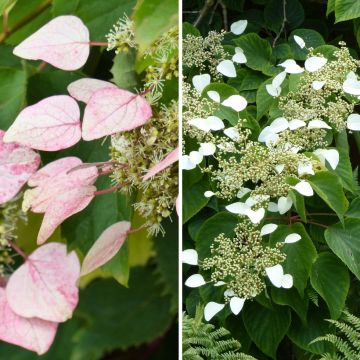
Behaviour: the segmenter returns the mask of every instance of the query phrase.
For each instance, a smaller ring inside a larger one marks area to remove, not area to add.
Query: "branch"
[[[276,43],[280,37],[281,33],[284,31],[286,22],[287,22],[286,11],[286,0],[283,0],[283,21],[280,29],[278,34],[276,36],[273,42],[273,47],[275,47]]]
[[[194,22],[193,24],[195,27],[199,25],[199,24],[203,19],[215,3],[215,0],[206,0],[205,4],[204,5],[200,11],[200,12],[197,18]]]

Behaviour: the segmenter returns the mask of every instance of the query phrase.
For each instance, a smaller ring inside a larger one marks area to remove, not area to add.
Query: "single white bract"
[[[215,195],[216,194],[212,191],[205,191],[204,196],[207,198],[209,198]]]
[[[312,88],[315,90],[319,90],[322,89],[326,82],[327,81],[314,81],[312,84]]]
[[[229,107],[238,112],[239,112],[245,109],[247,105],[247,101],[243,96],[237,95],[233,95],[231,96],[222,102],[222,105]]]
[[[222,60],[217,66],[217,71],[227,77],[236,77],[236,70],[234,65],[232,61],[230,60]]]
[[[260,231],[260,236],[264,236],[273,233],[278,227],[278,225],[276,224],[271,223],[263,226]]]
[[[283,67],[285,72],[291,74],[296,74],[301,73],[305,70],[297,64],[295,60],[291,59],[289,59],[278,65],[279,66]]]
[[[202,74],[200,75],[195,75],[192,79],[192,81],[193,85],[198,92],[201,93],[206,86],[210,84],[211,78],[209,74]]]
[[[284,243],[290,244],[292,243],[299,242],[297,241],[301,240],[301,235],[300,235],[297,233],[294,233],[287,235],[284,241]]]
[[[347,128],[350,130],[356,131],[360,131],[360,115],[358,114],[352,114],[348,116],[347,121]]]
[[[310,184],[311,183],[309,183],[305,181],[300,181],[300,182],[296,184],[296,185],[292,187],[294,189],[302,195],[305,196],[313,196],[314,193],[312,188]]]
[[[334,149],[318,149],[314,151],[314,153],[319,159],[323,166],[324,164],[325,166],[325,160],[327,161],[333,170],[335,170],[339,162],[339,154],[338,150]]]
[[[182,251],[182,263],[185,263],[191,265],[198,265],[198,254],[196,250],[192,249],[187,249]]]
[[[210,302],[208,303],[207,303],[204,309],[204,317],[206,321],[210,321],[214,316],[222,310],[224,309],[225,305],[226,304],[222,304],[214,302]]]
[[[220,96],[218,92],[213,90],[211,90],[207,92],[208,97],[214,101],[215,102],[220,103],[221,99],[220,100]]]
[[[306,163],[300,162],[298,165],[298,174],[300,177],[304,175],[313,175],[315,174],[311,163]]]
[[[352,95],[359,96],[360,94],[360,81],[358,81],[357,76],[354,72],[353,73],[352,71],[348,73],[345,81],[343,84],[343,91],[347,93]]]
[[[306,126],[306,123],[303,121],[298,119],[294,119],[290,121],[289,122],[289,129],[291,130],[295,130],[302,127]]]
[[[189,155],[184,155],[181,157],[180,166],[181,164],[181,169],[186,170],[191,170],[195,168],[196,168],[196,164],[193,163],[190,159]]]
[[[204,285],[206,283],[202,275],[198,274],[193,274],[195,275],[191,275],[185,282],[185,285],[192,288],[200,287]]]
[[[306,70],[310,72],[315,72],[319,70],[327,63],[327,59],[323,57],[316,56],[312,56],[306,60],[304,65]]]
[[[245,30],[248,24],[248,20],[239,20],[239,21],[232,23],[230,27],[231,32],[235,34],[236,35],[241,35]]]
[[[301,49],[302,49],[306,46],[305,42],[300,36],[294,35],[294,41],[298,44]]]
[[[293,279],[291,275],[289,274],[284,274],[284,272],[283,267],[279,264],[276,265],[271,267],[266,268],[265,270],[268,277],[270,281],[275,287],[280,288],[285,288],[287,289],[292,287],[293,285]]]
[[[239,139],[240,135],[237,129],[233,127],[229,127],[231,128],[228,128],[224,130],[224,134],[230,138],[231,139],[235,141]]]
[[[278,199],[278,205],[277,203],[278,210],[281,215],[286,213],[289,209],[290,210],[293,204],[293,202],[290,196],[284,197],[283,196]]]
[[[232,61],[236,63],[243,64],[247,62],[247,59],[243,51],[240,47],[236,47],[235,49],[235,53],[232,58]]]
[[[202,155],[206,156],[213,155],[215,153],[216,149],[216,145],[212,143],[201,143],[200,146],[199,151]]]
[[[325,122],[321,120],[312,120],[308,122],[308,128],[312,128],[327,129],[331,129],[331,127]]]
[[[245,299],[234,296],[230,300],[230,308],[232,312],[234,315],[238,315],[242,309],[244,305],[245,301]]]

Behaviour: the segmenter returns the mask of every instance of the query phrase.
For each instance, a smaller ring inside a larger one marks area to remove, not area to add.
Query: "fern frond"
[[[249,355],[239,352],[241,346],[240,342],[233,338],[231,336],[230,332],[224,328],[220,328],[216,329],[214,325],[210,324],[206,324],[202,322],[203,307],[197,307],[195,318],[192,318],[187,315],[184,315],[183,320],[183,360],[256,360],[255,358]]]

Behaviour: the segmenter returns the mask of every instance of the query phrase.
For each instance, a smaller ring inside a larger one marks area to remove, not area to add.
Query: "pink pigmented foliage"
[[[27,147],[12,143],[7,144],[2,141],[5,133],[3,130],[0,130],[0,204],[4,203],[12,199],[19,192],[23,185],[27,182],[29,178],[37,169],[40,163],[40,155]]]
[[[7,301],[6,292],[4,288],[0,288],[0,338],[1,340],[12,344],[17,345],[41,355],[48,351],[55,337],[58,325],[56,322],[51,322],[36,318],[26,318],[18,315],[12,310]]]
[[[132,93],[128,91],[116,88],[105,88],[97,91],[91,96],[85,109],[83,123],[82,136],[84,140],[88,141],[96,139],[119,132],[131,130],[144,124],[151,118],[152,112],[150,104],[140,95]]]
[[[144,182],[145,181],[156,175],[158,173],[165,169],[177,161],[178,161],[179,157],[179,149],[177,148],[172,151],[162,160],[157,164],[151,168],[143,178]]]
[[[29,178],[28,185],[34,187],[26,191],[24,195],[23,206],[23,211],[31,210],[37,213],[45,213],[43,221],[38,236],[38,244],[44,243],[64,220],[74,214],[84,209],[91,201],[95,195],[96,187],[92,186],[95,182],[98,176],[98,171],[96,166],[88,166],[81,169],[82,161],[75,157],[67,157],[55,161],[42,168]]]
[[[126,239],[130,230],[131,224],[127,221],[121,221],[114,224],[107,228],[100,236],[93,245],[87,254],[83,262],[81,270],[81,275],[85,275],[93,271],[107,262],[118,252]]]
[[[117,89],[117,86],[112,83],[105,81],[96,79],[88,78],[85,78],[74,81],[67,88],[70,95],[77,100],[82,102],[87,103],[95,92],[99,90],[108,88]]]
[[[89,38],[89,31],[80,18],[73,16],[59,16],[50,21],[14,48],[13,53],[22,58],[32,60],[42,60],[58,68],[65,70],[76,70],[82,67],[86,62],[88,58],[90,49]]]
[[[78,302],[78,290],[77,283],[80,273],[80,263],[75,251],[67,253],[66,245],[59,243],[49,243],[35,250],[26,260],[10,277],[6,289],[6,295],[10,308],[18,315],[27,318],[37,318],[48,321],[57,322],[63,322],[72,317],[72,314]]]
[[[80,110],[76,101],[68,95],[60,95],[49,97],[33,105],[29,106],[22,110],[4,136],[4,142],[13,142],[30,147],[34,149],[48,151],[56,151],[71,147],[81,139],[80,116]]]

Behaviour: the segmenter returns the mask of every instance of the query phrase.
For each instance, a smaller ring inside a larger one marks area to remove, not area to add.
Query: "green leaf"
[[[355,218],[360,220],[360,197],[357,197],[351,202],[348,210],[346,214],[345,215],[346,217]]]
[[[156,277],[149,268],[134,268],[131,273],[130,284],[129,288],[125,288],[110,280],[95,281],[80,293],[80,302],[76,312],[86,320],[87,326],[76,333],[76,343],[73,348],[73,359],[99,360],[104,353],[118,348],[122,349],[148,342],[164,334],[171,324],[172,318],[170,311],[170,297],[162,295],[162,288],[157,285]]]
[[[258,348],[273,359],[276,359],[276,353],[278,346],[288,331],[291,321],[290,309],[275,305],[272,310],[264,307],[255,302],[247,303],[242,313],[245,327],[249,335]]]
[[[335,11],[335,4],[336,0],[328,0],[327,7],[326,15],[327,17],[330,13]]]
[[[262,71],[265,68],[271,64],[272,49],[268,41],[262,38],[258,35],[254,33],[248,33],[250,34],[243,35],[238,38],[233,40],[235,44],[243,50],[247,60],[246,66],[254,70]]]
[[[293,233],[298,233],[302,239],[295,243],[289,244],[284,244],[283,251],[286,255],[286,259],[284,263],[284,272],[292,275],[294,280],[294,286],[299,292],[300,296],[303,296],[309,278],[311,267],[317,256],[317,251],[305,229],[301,223],[296,223],[289,225],[280,225],[276,231],[270,235],[270,242],[273,244],[277,242],[283,242],[287,235]]]
[[[306,327],[299,319],[293,318],[291,326],[287,335],[294,344],[303,349],[312,353],[317,354],[323,354],[328,351],[332,351],[332,346],[325,342],[317,342],[311,345],[309,345],[311,341],[320,336],[324,336],[326,334],[331,333],[329,322],[325,321],[328,317],[327,313],[324,312],[323,307],[316,307],[313,305],[311,305],[308,312],[307,323]]]
[[[289,193],[290,196],[294,204],[295,209],[298,214],[302,220],[306,222],[307,220],[306,214],[305,201],[304,196],[303,196],[296,191],[292,190]]]
[[[267,92],[266,88],[266,84],[272,83],[271,82],[271,80],[267,80],[259,86],[256,97],[257,111],[257,120],[261,119],[261,117],[265,115],[270,109],[278,100],[273,97]]]
[[[336,19],[335,23],[337,23],[343,21],[354,19],[360,17],[360,2],[357,0],[335,0],[335,19]]]
[[[120,1],[116,0],[94,0],[90,1],[86,0],[80,0],[75,14],[81,18],[89,29],[90,33],[90,37],[92,41],[104,41],[106,33],[108,34],[113,25],[126,14],[130,17],[136,0],[124,0]]]
[[[325,239],[328,245],[333,252],[346,264],[350,271],[354,273],[359,280],[360,278],[360,248],[358,245],[359,241],[360,227],[360,219],[344,219],[344,227],[342,224],[338,223],[329,227],[325,232]]]
[[[26,74],[24,70],[19,70],[15,68],[10,68],[0,67],[0,76],[1,80],[0,85],[0,128],[6,130],[8,129],[15,119],[19,112],[25,104],[26,98],[26,89],[27,81]]]
[[[0,15],[4,15],[3,14],[7,8],[8,8],[16,2],[18,0],[0,0]]]
[[[171,28],[177,25],[178,21],[178,0],[169,0],[165,2],[162,0],[139,0],[136,5],[133,17],[135,24],[135,31],[136,41],[139,45],[139,51],[141,53],[163,34],[167,32]]]
[[[279,305],[287,305],[291,307],[296,313],[306,326],[307,320],[307,314],[309,302],[307,297],[301,298],[297,291],[294,289],[288,289],[278,288],[272,287],[271,292],[271,296],[274,302]]]
[[[310,29],[297,29],[292,31],[289,37],[289,43],[291,48],[294,55],[294,60],[305,60],[309,53],[306,48],[315,48],[322,45],[325,45],[325,42],[321,34],[314,30]],[[305,41],[306,47],[303,49],[296,43],[294,39],[294,34],[300,37]]]
[[[319,255],[311,270],[310,278],[311,284],[313,287],[327,303],[332,318],[335,319],[339,318],[343,310],[344,310],[345,302],[349,289],[350,283],[350,277],[347,269],[343,264],[336,256],[329,252],[324,252]]]
[[[52,12],[54,16],[54,17],[67,14],[73,14],[76,10],[80,1],[81,0],[74,0],[70,1],[66,0],[53,0],[52,3]]]
[[[334,174],[328,171],[318,171],[315,175],[310,177],[308,180],[314,190],[331,209],[335,211],[341,221],[343,220],[343,217],[348,208],[349,203],[345,196],[340,179]]]
[[[182,208],[183,216],[183,220],[184,224],[187,221],[202,209],[208,203],[209,199],[204,196],[205,191],[209,190],[209,185],[207,179],[202,179],[201,181],[196,183],[187,189],[183,194],[183,204]]]
[[[264,10],[264,16],[265,22],[268,28],[278,33],[280,31],[284,18],[283,1],[273,0],[268,0]],[[299,26],[304,20],[304,16],[305,16],[303,7],[298,0],[287,0],[285,4],[286,21],[286,25],[291,28],[295,28]]]
[[[113,61],[113,65],[111,69],[111,72],[113,76],[113,82],[121,88],[130,90],[134,90],[138,84],[135,71],[135,56],[136,58],[135,52],[132,48],[129,52],[125,53],[121,53],[116,55]]]
[[[258,88],[261,84],[261,83],[267,79],[267,77],[258,72],[251,72],[247,74],[246,74],[239,88],[237,89],[240,91],[249,90],[253,90],[258,89]]]
[[[201,227],[197,233],[195,241],[197,250],[201,259],[210,256],[210,246],[213,242],[213,241],[219,234],[223,233],[227,236],[232,237],[234,236],[234,230],[236,226],[239,222],[239,217],[232,214],[228,212],[220,212],[215,215],[209,218],[203,223]]]

